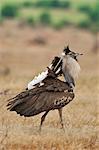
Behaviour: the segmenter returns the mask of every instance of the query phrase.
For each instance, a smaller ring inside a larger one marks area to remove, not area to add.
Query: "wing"
[[[32,81],[28,83],[28,89],[27,87],[28,90],[33,89],[38,83],[39,85],[41,81],[42,82],[48,75],[49,77],[50,72],[52,77],[53,75],[57,77],[60,75],[61,77],[62,71],[62,64],[61,66],[62,62],[62,59],[59,57],[55,57],[52,62],[50,66],[46,68],[48,69],[37,76],[36,75]]]
[[[45,111],[61,108],[62,107],[69,103],[74,97],[74,94],[70,89],[66,83],[56,78],[47,77],[43,82],[43,85],[39,87],[40,86],[33,88],[35,89],[28,90],[21,93],[14,97],[15,98],[10,99],[7,105],[8,109],[11,111],[16,111],[18,114],[23,115],[29,117],[29,116],[33,116]]]

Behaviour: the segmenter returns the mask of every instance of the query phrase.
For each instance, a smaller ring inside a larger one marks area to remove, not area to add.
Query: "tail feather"
[[[43,100],[47,98],[46,97],[44,93],[42,94],[41,94],[37,96],[36,95],[34,99],[34,96],[31,100],[30,99],[31,103],[27,103],[22,107],[25,109],[21,109],[21,112],[20,113],[25,116],[33,116],[38,114],[44,111],[44,108],[46,100]]]
[[[15,107],[14,108],[14,109],[17,113],[18,111],[20,115],[29,116],[30,115],[30,111],[35,112],[35,106],[34,108],[37,98],[38,97],[33,97],[33,99],[29,100],[29,99],[20,105]],[[31,103],[32,100],[32,105]],[[34,116],[34,113],[33,114]]]
[[[26,95],[22,97],[23,96],[18,95],[10,100],[8,104],[7,105],[8,108],[6,109],[9,109],[11,111],[15,111],[22,116],[22,115],[27,116],[32,116],[37,114],[41,112],[42,112],[42,108],[44,105],[44,99],[42,103],[41,104],[41,100],[45,98],[46,97],[44,93],[43,94],[41,93],[42,94],[37,94],[33,96],[28,94],[26,94]]]

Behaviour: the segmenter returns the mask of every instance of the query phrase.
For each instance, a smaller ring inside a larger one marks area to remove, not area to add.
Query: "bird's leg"
[[[45,119],[45,118],[49,111],[46,111],[41,118],[41,123],[40,124],[39,131],[41,131],[41,128]]]
[[[64,126],[62,116],[62,108],[61,108],[57,110],[59,111],[59,113],[60,121],[62,129],[64,130]]]

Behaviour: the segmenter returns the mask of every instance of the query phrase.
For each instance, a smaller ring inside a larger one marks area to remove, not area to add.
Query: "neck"
[[[66,54],[63,59],[63,68],[62,69],[63,69],[63,73],[64,73],[65,79],[65,80],[68,73],[68,76],[70,76],[74,80],[77,78],[80,71],[80,66],[76,60],[68,55],[66,56]],[[69,78],[69,77],[68,77]],[[68,79],[67,79],[68,80]],[[67,81],[68,82],[68,81]],[[70,82],[70,81],[69,82]],[[72,82],[72,81],[71,82]]]

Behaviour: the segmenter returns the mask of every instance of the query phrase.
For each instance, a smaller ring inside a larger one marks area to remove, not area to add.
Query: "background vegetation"
[[[13,0],[15,1],[9,0],[4,0],[2,1],[1,2],[1,11],[0,22],[4,21],[5,18],[11,18],[20,20],[28,25],[38,26],[39,25],[46,25],[54,28],[55,29],[61,29],[67,26],[75,26],[75,27],[89,30],[92,32],[95,40],[94,39],[94,43],[93,50],[94,48],[96,52],[98,48],[98,38],[97,38],[99,30],[99,1],[97,0],[90,0],[86,1],[80,0],[81,1],[75,0],[31,0],[19,0],[21,1]]]

